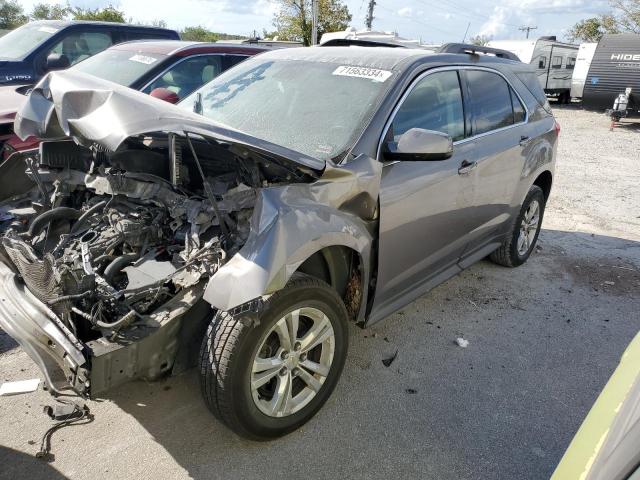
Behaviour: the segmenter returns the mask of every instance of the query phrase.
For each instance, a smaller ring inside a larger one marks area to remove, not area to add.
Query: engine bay
[[[190,307],[198,300],[208,279],[245,244],[250,232],[250,222],[259,189],[280,183],[309,180],[304,173],[256,155],[241,155],[232,147],[205,140],[170,134],[130,139],[126,147],[117,153],[79,146],[69,141],[43,143],[39,155],[25,156],[23,160],[34,187],[25,194],[0,202],[0,260],[19,274],[27,288],[41,301],[83,342],[103,337],[112,339],[148,321],[149,315],[165,308],[181,293],[191,290]]]

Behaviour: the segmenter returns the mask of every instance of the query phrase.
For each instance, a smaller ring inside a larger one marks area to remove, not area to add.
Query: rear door
[[[463,73],[468,92],[470,113],[472,117],[473,133],[477,166],[474,175],[474,228],[468,235],[469,243],[465,256],[484,249],[493,242],[498,242],[509,226],[509,222],[517,201],[515,197],[523,171],[525,162],[524,150],[530,141],[526,131],[527,112],[521,99],[502,74],[496,71],[487,69],[464,69]]]
[[[466,164],[473,165],[474,159],[473,141],[465,140],[466,121],[458,69],[442,69],[422,74],[412,85],[401,101],[387,128],[382,143],[398,139],[401,134],[412,128],[420,128],[447,133],[455,140],[454,153],[451,158],[441,161],[385,161],[381,153],[380,158],[384,163],[380,192],[380,209],[378,271],[377,286],[371,321],[383,317],[412,300],[433,286],[433,279],[457,273],[456,263],[468,241],[467,237],[473,223],[473,168],[467,169]]]

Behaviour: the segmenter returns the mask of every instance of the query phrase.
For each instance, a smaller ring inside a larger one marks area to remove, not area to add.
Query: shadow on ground
[[[0,446],[0,477],[10,479],[21,479],[26,478],[37,479],[60,480],[65,480],[68,478],[63,475],[50,464],[44,461],[37,459],[33,455],[29,455],[7,447]]]
[[[283,439],[266,443],[248,442],[234,435],[211,416],[201,400],[196,370],[155,384],[134,383],[121,387],[108,398],[134,417],[193,478],[262,478],[284,473],[293,478],[381,478],[385,477],[460,478],[548,478],[627,345],[639,329],[637,297],[640,286],[640,243],[609,237],[544,230],[540,237],[540,248],[525,266],[512,270],[481,262],[367,331],[352,327],[349,359],[342,378],[330,401],[308,425]],[[398,359],[388,369],[380,361],[398,349]],[[465,350],[453,343],[459,335],[471,341]]]

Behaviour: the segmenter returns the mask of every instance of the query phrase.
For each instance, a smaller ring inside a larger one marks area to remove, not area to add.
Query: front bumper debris
[[[0,260],[0,327],[21,345],[21,346],[39,367],[45,378],[46,387],[54,394],[59,394],[63,390],[71,388],[81,395],[86,395],[90,387],[88,376],[87,349],[47,306],[38,299],[30,292],[12,269]]]

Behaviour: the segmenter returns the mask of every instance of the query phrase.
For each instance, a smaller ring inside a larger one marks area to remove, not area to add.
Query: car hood
[[[26,101],[26,96],[21,92],[24,86],[0,86],[0,124],[12,122],[18,109]]]
[[[86,146],[96,144],[111,151],[116,151],[128,138],[158,132],[193,133],[217,142],[227,143],[262,154],[318,172],[324,171],[326,164],[324,160],[317,159],[216,123],[207,118],[137,91],[84,73],[68,71],[50,73],[38,83],[19,110],[15,120],[15,132],[22,140],[33,135],[46,141],[70,137],[79,144]]]

